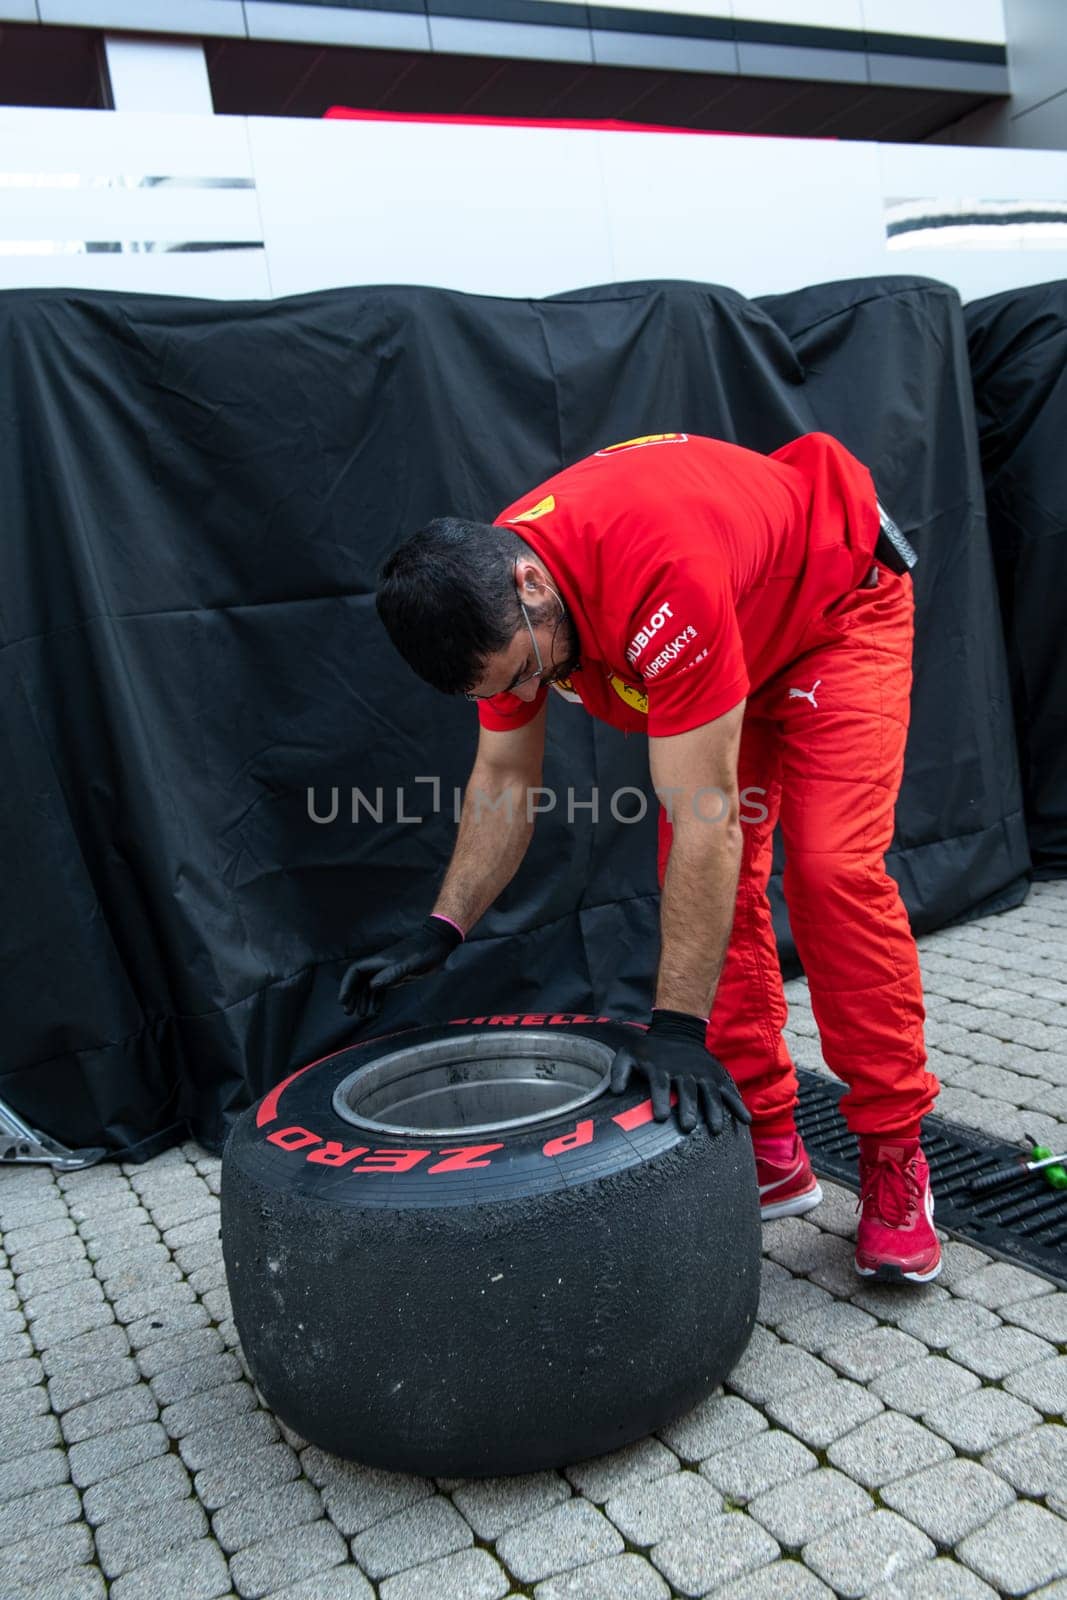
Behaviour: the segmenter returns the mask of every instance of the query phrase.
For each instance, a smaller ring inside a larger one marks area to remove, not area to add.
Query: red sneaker
[[[867,1135],[860,1137],[860,1196],[855,1263],[858,1274],[889,1282],[909,1281],[920,1283],[930,1282],[941,1270],[941,1248],[933,1226],[934,1203],[929,1180],[929,1167],[917,1140],[891,1136]]]
[[[762,1220],[770,1220],[781,1217],[801,1215],[816,1206],[822,1199],[821,1188],[811,1168],[805,1148],[798,1134],[771,1137],[754,1132],[753,1139]]]

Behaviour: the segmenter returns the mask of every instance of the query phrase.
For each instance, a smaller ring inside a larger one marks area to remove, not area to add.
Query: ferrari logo
[[[555,508],[556,504],[554,496],[550,494],[526,511],[506,520],[510,523],[524,523],[534,521],[552,512]]]
[[[633,709],[641,714],[648,715],[648,697],[645,692],[632,685],[628,684],[615,674],[610,674],[611,685],[620,698]]]
[[[597,450],[596,455],[603,456],[656,444],[675,442],[688,442],[688,435],[684,433],[670,432],[641,436]]]

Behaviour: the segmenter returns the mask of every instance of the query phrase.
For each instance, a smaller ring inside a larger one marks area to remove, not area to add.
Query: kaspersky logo
[[[670,603],[661,603],[657,609],[653,611],[644,625],[636,634],[626,650],[626,659],[633,666],[647,646],[651,644],[656,635],[663,627],[668,619],[673,620],[673,612]]]

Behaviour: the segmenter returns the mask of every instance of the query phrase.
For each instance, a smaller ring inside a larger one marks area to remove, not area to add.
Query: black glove
[[[349,966],[342,979],[339,992],[340,1004],[349,1015],[354,1014],[361,1023],[377,1015],[384,992],[390,988],[431,972],[442,966],[463,937],[459,930],[442,918],[431,915],[414,932],[378,953],[361,958]]]
[[[613,1060],[610,1089],[616,1094],[624,1092],[635,1070],[649,1081],[654,1118],[664,1122],[669,1116],[672,1087],[677,1093],[678,1124],[683,1132],[693,1132],[701,1115],[714,1136],[724,1129],[724,1108],[737,1120],[748,1125],[752,1119],[725,1067],[706,1049],[706,1021],[691,1014],[657,1008],[647,1031],[620,1047]]]

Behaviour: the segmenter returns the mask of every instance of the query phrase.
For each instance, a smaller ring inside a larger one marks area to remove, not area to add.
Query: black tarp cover
[[[288,1071],[354,1036],[335,999],[344,960],[398,934],[427,910],[451,849],[455,823],[416,777],[440,777],[444,797],[467,776],[477,734],[471,706],[434,695],[395,657],[377,621],[371,592],[383,556],[432,514],[490,517],[525,488],[604,443],[657,430],[704,432],[767,451],[815,427],[835,433],[872,468],[881,495],[921,552],[914,722],[892,863],[918,930],[1022,897],[1027,859],[960,307],[955,291],[929,280],[897,278],[830,284],[756,303],[726,289],[686,283],[628,284],[527,302],[408,287],[330,291],[272,303],[225,303],[72,291],[1,294],[3,738],[2,1097],[59,1139],[145,1154],[186,1131],[217,1145],[230,1115]],[[393,996],[379,1024],[524,1008],[644,1013],[657,949],[653,816],[632,824],[546,816],[520,874],[443,975]],[[606,795],[647,781],[647,750],[561,702],[550,710],[546,785]],[[349,819],[349,793],[382,786],[384,821]],[[336,785],[341,815],[329,826],[310,819],[308,789],[324,815]]]
[[[965,308],[993,553],[1000,595],[1018,739],[1025,811],[1035,877],[1067,877],[1067,466],[1067,282],[1059,281],[975,301]]]

